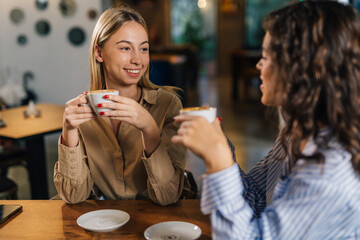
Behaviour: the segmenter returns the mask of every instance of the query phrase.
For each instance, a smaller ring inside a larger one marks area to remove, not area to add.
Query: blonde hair
[[[90,63],[91,81],[90,90],[106,89],[106,85],[104,71],[102,63],[98,62],[95,57],[96,47],[102,48],[108,39],[125,23],[130,21],[134,21],[142,25],[146,32],[149,38],[149,34],[146,22],[140,14],[136,11],[128,7],[118,7],[116,8],[111,8],[105,11],[100,17],[94,29],[91,40],[90,49]],[[179,88],[168,86],[158,86],[152,83],[149,79],[149,65],[138,83],[139,86],[150,89],[154,89],[163,88],[177,95],[175,90],[180,90]]]

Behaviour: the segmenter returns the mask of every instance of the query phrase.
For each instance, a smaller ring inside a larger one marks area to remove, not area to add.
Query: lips
[[[265,85],[264,81],[261,81],[261,83],[259,87],[261,91],[265,86]]]

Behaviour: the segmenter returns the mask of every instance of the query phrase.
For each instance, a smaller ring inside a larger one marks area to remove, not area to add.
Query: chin
[[[271,100],[273,99],[267,99],[266,97],[262,96],[261,99],[261,103],[266,106],[270,107],[274,107],[278,105],[273,101]]]
[[[263,94],[261,98],[261,103],[266,106],[268,106],[268,105],[266,97],[265,98]]]

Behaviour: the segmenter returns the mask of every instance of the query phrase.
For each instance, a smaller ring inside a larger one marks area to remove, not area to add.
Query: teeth
[[[134,70],[126,69],[127,72],[131,73],[136,74],[140,72],[140,70]]]

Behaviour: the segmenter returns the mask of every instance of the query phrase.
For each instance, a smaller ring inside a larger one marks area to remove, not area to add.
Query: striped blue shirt
[[[201,209],[204,214],[211,214],[212,234],[214,239],[322,239],[360,239],[360,178],[353,169],[351,163],[351,156],[336,140],[331,140],[328,148],[320,150],[325,159],[325,163],[307,162],[300,160],[291,168],[284,150],[277,139],[273,148],[265,158],[261,161],[246,175],[236,164],[222,171],[206,175],[203,179],[203,188],[201,200]],[[311,155],[315,150],[316,146],[313,140],[309,140],[303,151],[304,155]]]

